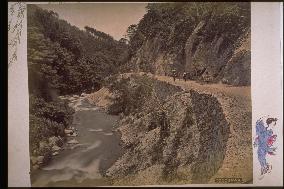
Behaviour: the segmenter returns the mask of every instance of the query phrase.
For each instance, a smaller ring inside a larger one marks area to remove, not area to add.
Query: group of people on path
[[[174,83],[177,77],[177,72],[174,68],[172,71],[172,76],[174,81]],[[183,80],[186,81],[187,79],[187,72],[184,72],[183,75]]]

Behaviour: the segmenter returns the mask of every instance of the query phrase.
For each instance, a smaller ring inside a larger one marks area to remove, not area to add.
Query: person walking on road
[[[174,82],[175,82],[177,75],[176,70],[174,68],[172,71],[172,74]]]
[[[183,74],[183,78],[186,83],[187,77],[187,73],[185,71]]]

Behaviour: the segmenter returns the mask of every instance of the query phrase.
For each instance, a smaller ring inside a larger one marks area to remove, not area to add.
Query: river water
[[[108,115],[102,110],[88,103],[84,97],[79,97],[75,98],[69,98],[70,104],[75,110],[72,126],[78,130],[78,136],[74,137],[79,143],[80,144],[71,145],[65,144],[64,146],[65,150],[61,151],[59,155],[55,156],[48,165],[34,172],[31,177],[32,186],[97,186],[108,185],[110,184],[109,180],[103,177],[103,172],[113,164],[118,158],[123,153],[119,144],[120,139],[117,133],[113,132],[118,116]],[[72,137],[68,137],[68,140],[74,139]]]

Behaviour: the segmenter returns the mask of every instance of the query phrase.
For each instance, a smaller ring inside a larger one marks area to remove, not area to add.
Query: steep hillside
[[[131,58],[128,64],[128,71],[142,71],[149,72],[161,75],[170,75],[172,69],[176,69],[181,77],[183,71],[188,72],[189,79],[211,82],[222,82],[235,85],[250,85],[250,3],[240,2],[242,3],[216,3],[212,2],[202,3],[191,3],[177,3],[149,4],[147,8],[147,12],[137,26],[131,26],[129,34],[131,51]],[[247,48],[240,48],[245,45]]]
[[[251,107],[248,87],[231,87],[221,84],[210,84],[202,85],[195,82],[174,81],[169,77],[152,75],[143,73],[139,74],[128,73],[111,80],[108,90],[104,89],[90,96],[90,101],[100,104],[100,100],[96,100],[99,96],[109,102],[105,106],[110,113],[120,114],[121,118],[117,129],[121,134],[122,143],[125,153],[108,171],[106,175],[113,179],[114,185],[168,184],[211,183],[215,183],[215,178],[230,177],[237,177],[242,179],[241,183],[250,182],[252,178],[251,123]]]
[[[57,13],[41,9],[35,5],[28,5],[28,51],[29,83],[30,91],[35,93],[39,91],[40,86],[45,86],[42,88],[51,88],[57,90],[57,93],[66,94],[99,89],[104,78],[119,71],[117,68],[125,62],[128,56],[128,49],[126,44],[115,40],[110,36],[93,28],[86,26],[84,31],[76,27],[71,25],[66,21],[59,18]]]

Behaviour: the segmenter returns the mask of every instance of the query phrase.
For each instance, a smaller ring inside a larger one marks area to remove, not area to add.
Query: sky
[[[129,25],[134,24],[138,24],[140,20],[146,12],[145,6],[146,8],[147,3],[66,3],[62,4],[38,4],[38,6],[44,9],[51,10],[58,13],[60,19],[64,19],[72,25],[74,25],[83,30],[85,26],[93,27],[98,30],[106,33],[118,40],[124,36]]]

